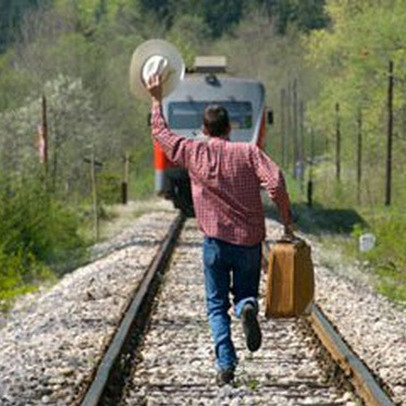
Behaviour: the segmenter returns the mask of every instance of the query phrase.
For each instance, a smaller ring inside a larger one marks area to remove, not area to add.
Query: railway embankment
[[[327,246],[322,243],[322,238],[309,233],[298,233],[311,243],[315,268],[316,282],[316,302],[322,306],[323,310],[345,339],[370,369],[376,373],[391,389],[395,396],[395,400],[401,404],[406,402],[406,314],[403,306],[398,305],[384,296],[375,291],[373,278],[365,274],[361,264],[357,261],[343,256],[338,248],[333,245]],[[268,239],[276,238],[282,231],[281,225],[271,219],[267,219]]]
[[[121,318],[133,292],[156,252],[176,212],[171,210],[158,210],[131,221],[122,232],[99,245],[94,251],[95,260],[66,276],[53,287],[21,298],[0,330],[1,347],[0,351],[0,401],[4,405],[49,404],[75,404],[94,371]],[[336,326],[345,339],[375,374],[388,385],[398,405],[406,402],[406,357],[404,349],[406,344],[406,317],[403,310],[374,291],[362,275],[356,262],[340,261],[339,253],[333,249],[329,251],[312,234],[301,234],[310,241],[313,248],[316,276],[316,300]],[[196,317],[190,328],[196,325],[207,339],[191,365],[186,367],[180,358],[187,355],[180,346],[178,355],[174,354],[168,362],[177,374],[190,374],[189,381],[198,388],[195,373],[196,369],[209,365],[211,357],[207,331],[199,321],[205,317],[203,298],[199,295],[190,307],[191,318]],[[210,395],[212,400],[232,401],[236,404],[244,404],[245,395],[253,401],[266,395],[266,385],[273,383],[269,375],[262,377],[253,370],[246,375],[240,375],[240,389],[222,389]],[[199,267],[198,259],[200,235],[196,230],[192,236],[189,226],[190,242],[186,241],[180,267]],[[275,335],[276,342],[288,341],[287,332],[269,327],[274,323],[264,320],[262,308],[261,323],[266,331],[266,337]],[[267,218],[268,239],[276,239],[281,233],[281,225]],[[195,269],[189,283],[185,272],[185,289],[181,295],[192,295],[198,278]],[[353,398],[348,395],[334,395],[338,404],[353,405]],[[269,373],[284,375],[283,365],[269,365]],[[264,356],[268,362],[278,363],[270,346]],[[138,387],[144,378],[139,372],[134,382]],[[282,344],[274,348],[284,360]],[[175,287],[168,290],[169,300],[175,292]],[[287,355],[297,344],[287,345]],[[171,325],[169,312],[164,325]],[[210,376],[203,374],[203,378],[210,385]],[[248,370],[251,356],[245,356]],[[287,328],[288,332],[295,328],[294,323]],[[258,365],[264,372],[268,365]],[[161,339],[159,334],[150,339]]]
[[[92,374],[121,319],[133,293],[159,247],[176,212],[172,211],[156,211],[132,221],[123,231],[110,240],[96,247],[94,254],[98,259],[66,275],[54,287],[20,298],[17,302],[0,331],[0,340],[2,344],[0,351],[0,404],[5,405],[49,404],[72,405]]]

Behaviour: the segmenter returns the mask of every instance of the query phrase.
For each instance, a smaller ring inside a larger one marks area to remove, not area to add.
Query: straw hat
[[[184,75],[185,69],[183,60],[177,49],[167,41],[158,39],[153,39],[143,43],[134,51],[131,62],[129,71],[130,77],[130,88],[132,93],[138,98],[144,100],[150,100],[150,95],[145,85],[151,75],[155,73],[162,75],[162,92],[163,96],[167,96],[178,84]]]

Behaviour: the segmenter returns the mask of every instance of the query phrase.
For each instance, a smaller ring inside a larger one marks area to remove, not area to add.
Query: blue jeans
[[[230,307],[229,292],[233,292],[233,298],[235,314],[239,318],[246,303],[251,302],[258,312],[257,300],[261,263],[261,244],[250,246],[235,245],[214,238],[204,237],[203,256],[207,313],[215,347],[216,363],[217,368],[222,370],[234,367],[237,363],[237,357],[231,337],[230,318],[228,311]],[[231,274],[232,276],[232,288],[231,285]]]

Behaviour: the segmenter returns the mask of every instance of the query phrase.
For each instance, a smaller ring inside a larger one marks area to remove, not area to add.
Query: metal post
[[[124,163],[124,169],[122,185],[121,190],[122,200],[122,204],[127,204],[128,200],[128,190],[129,170],[129,165],[130,159],[128,151],[126,154],[125,152]]]
[[[336,103],[335,107],[336,115],[336,177],[337,181],[340,181],[341,177],[341,141],[340,122],[340,117],[339,113],[340,111],[340,107],[339,103]]]
[[[387,146],[386,169],[386,182],[385,205],[388,206],[391,204],[391,190],[392,168],[392,151],[393,129],[393,89],[394,81],[393,70],[394,66],[393,61],[389,61],[389,72],[388,95],[388,118],[387,141]]]

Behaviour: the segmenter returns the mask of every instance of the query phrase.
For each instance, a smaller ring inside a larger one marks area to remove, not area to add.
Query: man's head
[[[203,129],[205,134],[211,137],[228,138],[231,129],[230,124],[228,113],[226,109],[222,106],[213,104],[206,107],[204,111],[203,119],[204,129]]]

